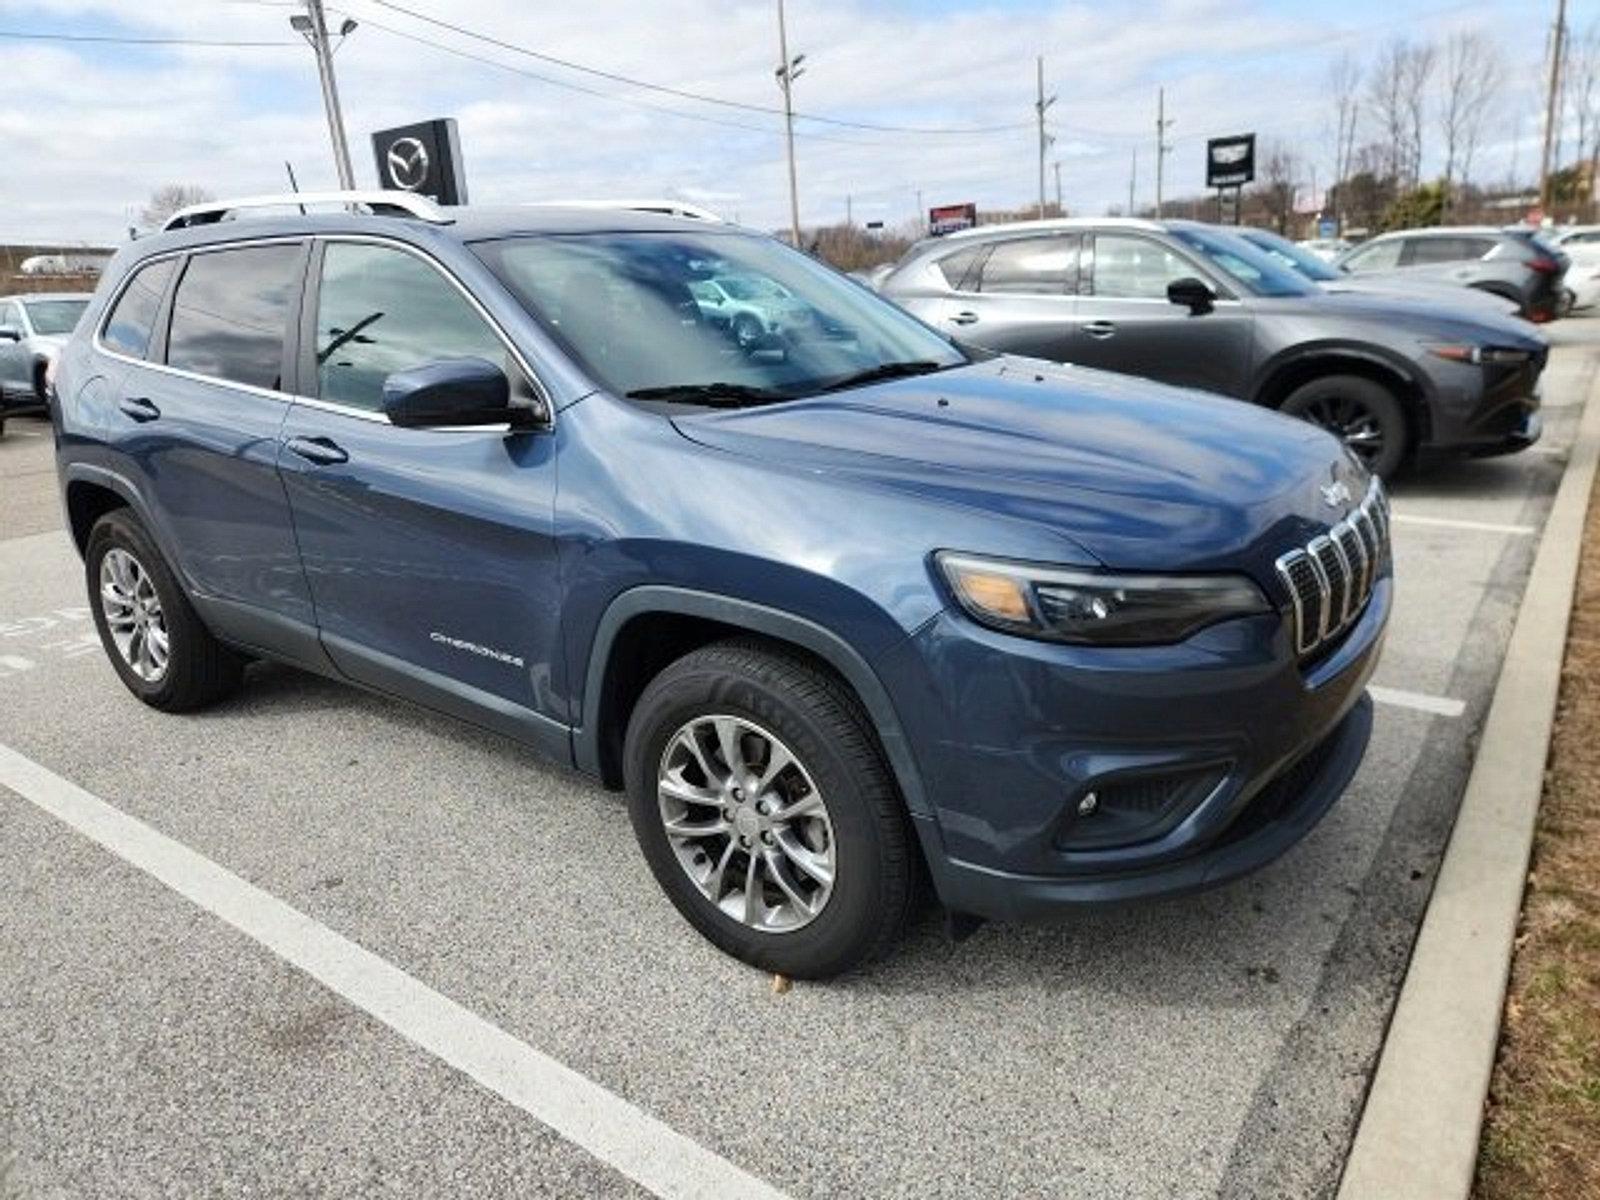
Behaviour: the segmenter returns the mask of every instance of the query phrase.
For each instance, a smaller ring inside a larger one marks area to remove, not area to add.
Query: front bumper
[[[1223,882],[1263,866],[1302,838],[1338,798],[1358,767],[1371,732],[1371,704],[1364,693],[1378,657],[1392,602],[1392,577],[1383,575],[1361,617],[1329,652],[1308,664],[1296,661],[1285,622],[1275,615],[1223,622],[1177,646],[1106,650],[1031,642],[982,629],[948,612],[880,663],[898,696],[910,685],[922,690],[902,713],[920,768],[929,811],[913,814],[936,890],[949,909],[995,919],[1033,918],[1070,908],[1183,893]],[[1131,835],[1098,837],[1098,828],[1134,830]],[[1084,800],[1092,794],[1102,806],[1085,816]],[[1111,808],[1111,796],[1129,805],[1127,812]]]
[[[1435,380],[1435,401],[1431,407],[1431,435],[1422,449],[1425,454],[1458,453],[1481,456],[1511,453],[1533,445],[1542,434],[1540,379],[1549,353],[1542,349],[1527,364],[1496,370],[1462,363],[1439,368]]]

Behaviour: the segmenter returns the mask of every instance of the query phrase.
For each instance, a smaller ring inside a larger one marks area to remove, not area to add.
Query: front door
[[[390,243],[330,240],[319,246],[302,324],[301,390],[313,398],[297,403],[287,419],[280,462],[324,646],[339,669],[355,679],[566,753],[568,715],[560,705],[560,588],[552,524],[556,479],[552,435],[542,431],[404,429],[391,425],[381,411],[385,377],[439,358],[478,357],[503,366],[522,395],[534,385],[507,341],[443,268],[419,252]]]
[[[1222,296],[1209,312],[1196,314],[1167,300],[1167,285],[1180,278],[1198,278],[1217,286],[1210,275],[1177,251],[1142,233],[1095,233],[1086,262],[1069,360],[1075,363],[1239,397],[1245,394],[1252,373],[1252,319],[1248,309],[1237,300]]]
[[[1075,298],[1080,237],[1069,232],[1007,239],[994,244],[985,257],[969,266],[956,292],[940,301],[939,327],[961,341],[1001,352],[1059,361],[1068,361],[1077,302]]]

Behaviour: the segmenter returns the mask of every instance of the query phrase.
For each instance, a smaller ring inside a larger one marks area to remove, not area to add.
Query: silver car
[[[20,412],[43,409],[46,404],[46,370],[51,360],[70,335],[91,297],[86,293],[40,293],[0,297],[0,433],[7,417]]]
[[[1441,227],[1399,231],[1382,235],[1360,245],[1337,260],[1334,265],[1351,274],[1435,282],[1480,289],[1516,302],[1523,316],[1534,321],[1548,321],[1561,314],[1564,298],[1563,277],[1569,263],[1565,254],[1529,228],[1499,229],[1491,227]]]

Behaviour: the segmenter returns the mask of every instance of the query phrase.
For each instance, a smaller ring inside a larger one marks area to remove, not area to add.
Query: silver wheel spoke
[[[713,723],[719,747],[730,775],[736,782],[742,782],[742,777],[748,773],[740,744],[740,729],[732,718],[716,718]]]
[[[725,887],[726,872],[737,848],[737,843],[731,839],[722,854],[702,888],[713,902],[720,900]]]
[[[798,841],[790,830],[784,830],[777,835],[776,842],[788,860],[818,883],[830,888],[833,879],[831,862],[815,853]]]
[[[761,914],[765,907],[762,901],[762,889],[759,879],[761,858],[752,853],[749,857],[746,872],[743,921],[748,925],[757,925],[761,923]]]
[[[786,895],[794,906],[803,912],[810,913],[813,907],[811,902],[802,893],[796,882],[790,879],[785,857],[770,849],[763,854],[766,873]]]
[[[696,786],[682,779],[680,773],[662,778],[657,788],[661,794],[688,804],[708,806],[721,808],[722,802],[720,794],[709,789]]]
[[[99,597],[106,630],[117,654],[134,674],[148,682],[158,682],[166,673],[170,659],[171,643],[162,608],[151,576],[130,552],[120,547],[112,547],[101,560]]]
[[[788,806],[777,811],[773,816],[775,822],[786,823],[809,816],[822,815],[824,811],[820,798],[814,792],[807,794]]]
[[[758,794],[768,790],[781,772],[795,760],[779,743],[769,741],[770,754],[767,764],[753,788]]]

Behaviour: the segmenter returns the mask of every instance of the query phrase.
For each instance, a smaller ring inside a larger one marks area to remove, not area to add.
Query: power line
[[[51,42],[167,46],[246,48],[271,48],[294,47],[295,43],[284,41],[204,39],[179,37],[140,36],[28,32],[22,31],[0,30],[0,38]]]
[[[782,109],[677,88],[586,65],[533,50],[527,47],[420,12],[389,0],[368,0],[372,4],[489,45],[582,73],[635,87],[684,99],[768,115],[784,116]],[[955,127],[906,126],[829,117],[795,111],[794,119],[874,132],[920,135],[967,135],[1013,131],[1031,126],[1031,121],[985,126]]]

